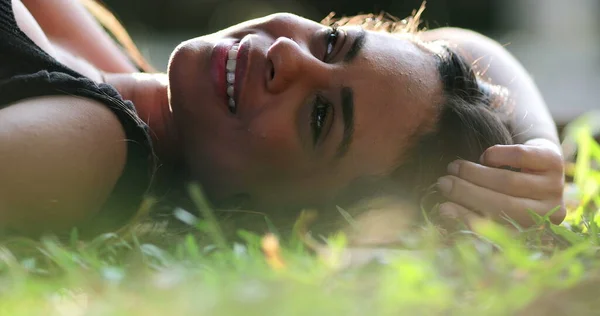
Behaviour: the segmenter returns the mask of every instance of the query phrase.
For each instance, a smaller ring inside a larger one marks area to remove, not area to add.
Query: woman
[[[536,87],[521,65],[497,43],[469,31],[448,28],[416,33],[420,11],[411,19],[391,24],[371,15],[342,20],[332,27],[287,14],[278,14],[240,24],[219,32],[184,42],[172,52],[167,74],[141,74],[77,0],[2,0],[0,83],[0,217],[3,228],[32,233],[63,230],[77,225],[96,228],[126,222],[155,175],[179,170],[188,180],[200,182],[215,205],[229,205],[233,203],[261,210],[349,203],[368,194],[392,194],[417,202],[435,182],[447,201],[440,206],[440,214],[469,220],[479,216],[510,217],[525,226],[532,223],[525,209],[544,214],[559,206],[551,218],[555,223],[564,219],[562,161],[554,125]],[[92,2],[83,1],[94,12],[100,8]]]

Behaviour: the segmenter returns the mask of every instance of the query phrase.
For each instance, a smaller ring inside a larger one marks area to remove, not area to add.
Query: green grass
[[[594,142],[584,124],[578,124],[568,135],[577,141],[580,151],[573,172],[577,190],[568,193],[580,202],[569,207],[569,215],[565,225],[554,226],[545,218],[537,217],[538,225],[515,234],[499,224],[483,223],[473,231],[459,231],[451,236],[455,243],[449,245],[436,227],[426,226],[406,239],[410,249],[382,251],[369,264],[349,265],[344,234],[334,234],[325,240],[329,248],[326,254],[316,254],[294,236],[281,239],[275,255],[266,255],[261,246],[262,236],[243,231],[238,232],[240,243],[226,239],[198,190],[190,190],[204,220],[200,221],[183,212],[178,216],[194,227],[194,234],[168,236],[158,242],[133,234],[106,234],[87,242],[80,241],[75,230],[67,242],[48,237],[39,240],[9,239],[0,246],[0,315],[400,315],[508,315],[583,315],[600,313],[596,299],[599,282],[600,217],[596,216],[600,202],[600,171],[589,166],[600,163],[600,145]]]

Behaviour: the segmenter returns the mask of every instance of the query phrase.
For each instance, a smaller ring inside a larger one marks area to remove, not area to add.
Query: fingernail
[[[447,167],[447,172],[452,175],[458,176],[460,168],[460,164],[458,162],[454,161],[455,162],[451,162]]]
[[[442,192],[447,194],[448,193],[452,190],[453,183],[451,182],[453,181],[446,177],[442,177],[438,179],[437,185],[438,187]]]

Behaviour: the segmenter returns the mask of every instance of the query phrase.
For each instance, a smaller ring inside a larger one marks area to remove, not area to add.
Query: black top
[[[155,167],[156,161],[147,125],[138,117],[132,102],[123,100],[116,90],[108,84],[98,84],[58,62],[35,44],[19,29],[13,13],[11,0],[0,0],[0,109],[19,100],[32,97],[54,95],[74,95],[100,101],[113,111],[124,128],[127,140],[127,161],[124,170],[109,199],[98,216],[85,225],[85,230],[98,232],[117,228],[127,222],[138,209],[144,196],[148,193]]]

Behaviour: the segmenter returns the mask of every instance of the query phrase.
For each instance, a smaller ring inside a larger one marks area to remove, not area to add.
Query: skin
[[[558,224],[563,220],[566,214],[563,198],[564,176],[562,155],[555,144],[545,139],[534,139],[523,145],[499,145],[491,147],[485,151],[478,163],[458,160],[448,166],[449,175],[441,178],[438,182],[438,186],[449,202],[443,203],[440,207],[440,213],[446,217],[463,221],[470,227],[479,220],[489,218],[507,224],[506,218],[510,218],[522,227],[530,227],[536,223],[525,210],[530,210],[543,216],[550,212],[549,218],[553,223]],[[508,166],[521,169],[520,173],[499,168],[503,166]]]
[[[468,225],[484,218],[490,218],[512,226],[505,218],[510,218],[523,227],[531,226],[535,223],[525,210],[530,210],[542,216],[552,211],[548,219],[557,224],[562,222],[566,215],[563,197],[564,179],[563,157],[556,128],[544,101],[532,78],[520,63],[500,44],[472,31],[450,28],[445,28],[423,33],[419,36],[425,41],[434,40],[444,40],[455,44],[459,53],[469,62],[473,63],[477,69],[485,69],[485,75],[492,82],[508,88],[515,103],[513,111],[514,121],[513,141],[517,144],[507,146],[499,145],[488,148],[477,162],[458,160],[448,165],[448,175],[439,179],[438,186],[448,201],[440,206],[440,214],[463,221]],[[505,165],[521,171],[517,172],[499,168]]]
[[[174,123],[179,131],[184,164],[189,167],[190,174],[204,185],[211,197],[218,200],[240,193],[249,194],[252,207],[280,207],[301,202],[318,203],[336,194],[358,176],[387,174],[398,164],[401,153],[410,145],[409,139],[421,125],[434,125],[436,105],[441,102],[442,89],[433,54],[409,39],[382,33],[366,32],[363,48],[351,62],[344,62],[344,56],[363,31],[357,27],[344,28],[329,61],[323,62],[328,27],[290,14],[278,14],[236,26],[215,34],[190,40],[181,44],[172,55],[169,67],[170,92]],[[237,114],[229,113],[225,101],[211,83],[210,62],[212,47],[219,41],[227,38],[244,39],[250,46],[247,76],[242,81]],[[354,115],[353,139],[345,155],[338,157],[337,152],[344,130],[340,92],[344,87],[353,91]],[[316,146],[312,145],[311,114],[317,92],[332,103],[332,110],[326,121],[324,131]]]
[[[315,34],[327,30],[321,25],[292,15],[280,14],[242,24],[215,34],[187,41],[176,48],[171,58],[168,74],[133,74],[112,41],[96,55],[84,48],[96,39],[82,38],[54,30],[54,23],[36,23],[37,19],[52,20],[33,15],[47,2],[29,0],[15,14],[22,30],[40,46],[59,61],[93,79],[113,84],[125,98],[134,101],[141,118],[149,124],[162,163],[185,166],[195,180],[200,180],[213,198],[219,200],[240,193],[250,194],[252,205],[273,207],[294,203],[299,200],[317,203],[336,194],[355,177],[366,175],[385,174],[396,166],[403,150],[408,146],[407,136],[421,126],[429,127],[434,124],[433,107],[441,102],[441,86],[432,54],[409,38],[369,32],[362,50],[351,63],[345,64],[337,59],[328,64],[320,60],[325,44]],[[562,160],[554,127],[537,89],[520,64],[500,45],[478,34],[456,29],[444,29],[420,34],[424,40],[444,39],[463,48],[464,58],[490,57],[489,77],[495,82],[507,85],[516,98],[515,110],[528,116],[517,115],[515,125],[522,131],[515,139],[519,145],[490,147],[479,163],[457,161],[459,168],[449,167],[450,186],[439,184],[449,201],[442,209],[444,215],[463,220],[484,217],[499,219],[505,213],[526,225],[531,225],[522,215],[526,207],[544,215],[555,205],[562,205]],[[245,82],[236,114],[230,114],[210,83],[207,54],[212,42],[224,37],[248,35],[253,47],[249,75]],[[311,104],[304,101],[310,98],[318,90],[333,102],[334,112],[327,137],[314,149],[311,144],[310,127]],[[335,159],[336,146],[343,133],[340,111],[340,86],[353,88],[355,120],[353,141],[344,158]],[[72,188],[110,191],[116,179],[96,181],[89,177],[83,187],[75,176],[63,187],[66,193]],[[102,165],[90,163],[87,168],[100,172],[119,173],[124,165],[124,155],[121,148]],[[99,126],[96,115],[83,115],[90,118],[89,124],[114,131],[106,140],[109,145],[114,137],[121,139],[122,129],[108,112]],[[29,207],[30,216],[22,222],[1,209],[4,223],[25,226],[35,219],[44,220],[40,215],[40,206]],[[53,215],[56,223],[72,223],[84,215],[62,214],[46,206],[45,212]],[[92,20],[86,17],[77,25],[79,29],[92,34],[102,29]],[[80,9],[75,1],[55,2],[69,10],[53,10],[44,12],[76,12]],[[108,132],[91,129],[85,136],[95,140]],[[75,203],[81,209],[98,204],[96,198]],[[49,157],[43,164],[36,163],[40,170],[59,165]],[[49,129],[44,135],[69,138],[68,134]],[[348,50],[341,37],[333,54]],[[551,218],[556,222],[562,221],[565,213],[563,208]],[[499,170],[504,165],[522,168],[522,172]],[[348,40],[352,40],[357,28],[347,28]],[[270,78],[269,59],[275,67],[275,78]],[[34,178],[41,188],[55,182],[51,178],[45,184]],[[68,172],[70,163],[64,163],[64,169],[56,172]],[[12,9],[22,5],[14,0]],[[69,19],[57,19],[62,23],[69,23]],[[60,155],[56,161],[68,161]],[[510,184],[510,189],[497,183]],[[540,162],[533,169],[532,161]],[[96,146],[89,151],[104,149]]]

